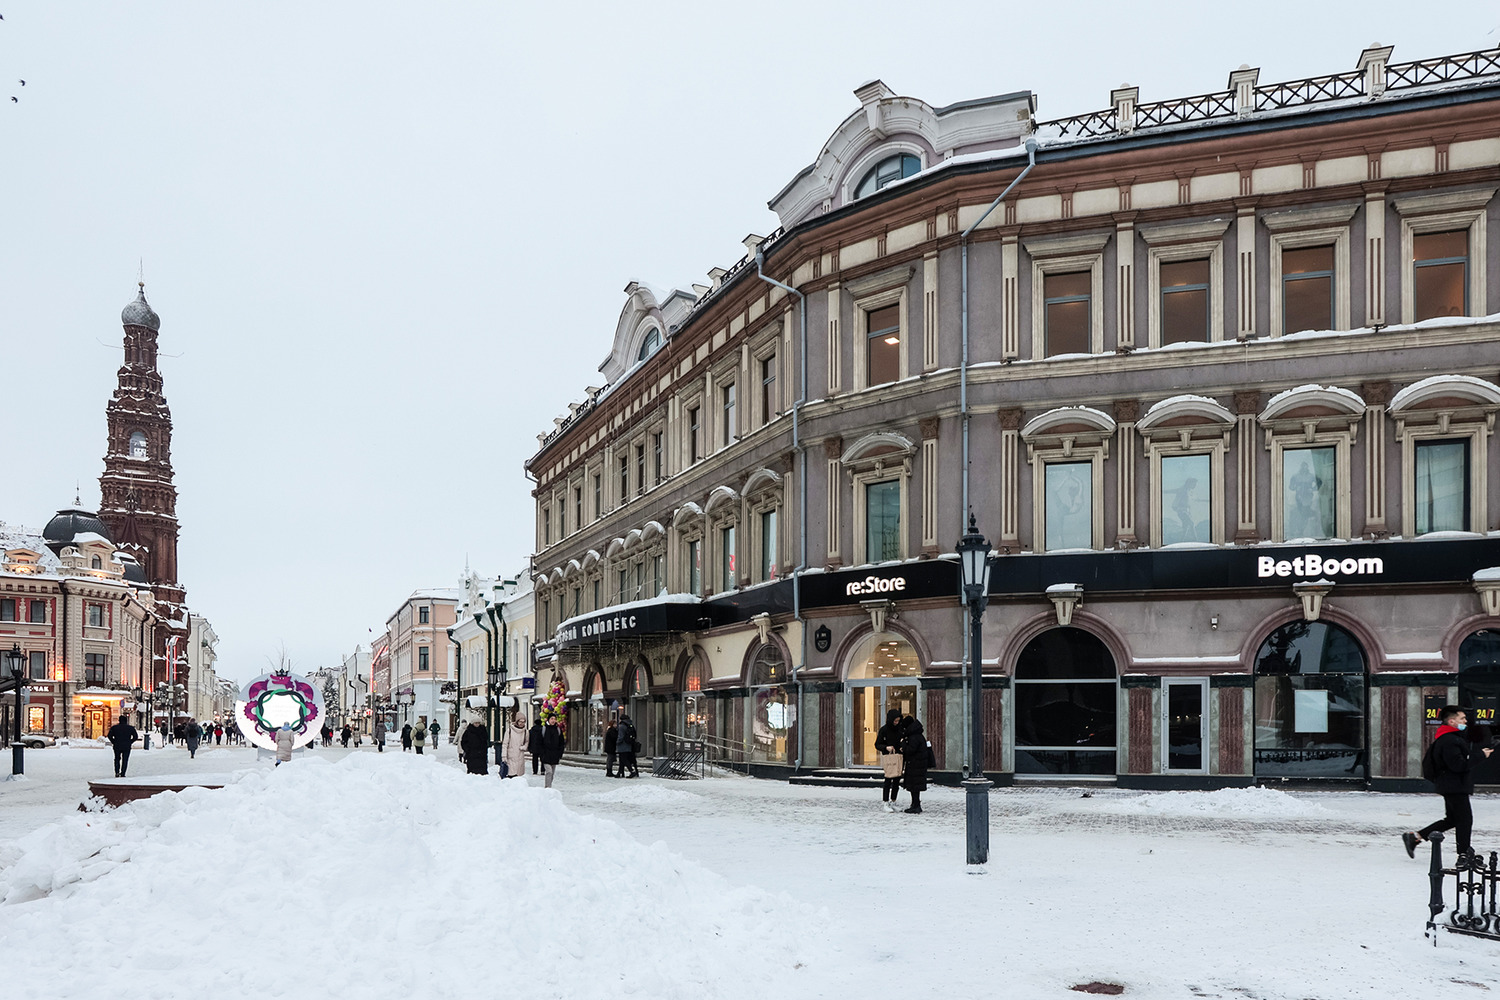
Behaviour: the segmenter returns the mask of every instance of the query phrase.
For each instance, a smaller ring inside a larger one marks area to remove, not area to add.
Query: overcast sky
[[[4,194],[0,249],[5,394],[0,520],[39,530],[80,484],[83,505],[97,506],[107,403],[121,361],[119,311],[133,296],[142,258],[149,300],[161,316],[161,366],[175,425],[173,453],[181,524],[180,569],[190,602],[220,633],[220,673],[240,681],[261,672],[279,646],[306,671],[364,644],[413,588],[456,585],[466,562],[487,575],[519,573],[531,548],[533,516],[523,465],[541,432],[599,376],[629,280],[683,286],[742,256],[741,237],[776,227],[766,204],[857,106],[852,89],[872,77],[935,105],[1030,88],[1042,119],[1100,109],[1122,80],[1140,86],[1143,102],[1219,90],[1242,62],[1271,82],[1350,69],[1371,40],[1395,44],[1395,61],[1494,47],[1500,15],[1494,3],[1262,2],[1235,8],[1185,4],[711,3],[112,2],[0,1]]]

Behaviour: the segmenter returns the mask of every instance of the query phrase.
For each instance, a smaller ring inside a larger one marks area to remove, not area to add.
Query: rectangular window
[[[1093,539],[1092,522],[1092,462],[1069,462],[1065,463],[1049,463],[1044,466],[1045,512],[1045,549],[1050,550],[1091,548]]]
[[[1418,441],[1415,445],[1415,510],[1416,532],[1422,534],[1437,531],[1469,531],[1468,513],[1470,505],[1469,442],[1465,440],[1451,441]]]
[[[602,498],[602,475],[596,472],[593,476],[593,491],[594,517],[597,521],[604,513]]]
[[[567,536],[568,532],[565,507],[563,502],[560,498],[556,504],[556,522],[560,539]]]
[[[430,624],[430,610],[428,606],[419,607],[419,624]]]
[[[551,516],[550,507],[544,507],[542,511],[543,533],[543,545],[550,545],[552,541]]]
[[[880,562],[901,558],[900,533],[900,481],[892,481],[867,484],[865,488],[866,514],[866,562]]]
[[[900,377],[900,334],[899,305],[893,304],[869,311],[866,315],[867,325],[867,384],[872,386],[897,381]]]
[[[1283,332],[1288,334],[1308,330],[1330,330],[1336,327],[1334,312],[1335,294],[1335,247],[1329,246],[1282,250],[1283,316]]]
[[[46,602],[42,600],[30,600],[28,610],[28,622],[41,624],[46,622]]]
[[[1212,542],[1211,505],[1211,455],[1162,456],[1160,485],[1161,537],[1163,545],[1184,542]]]
[[[625,603],[629,600],[628,595],[628,569],[620,569],[617,573],[617,592],[616,603],[621,604]]]
[[[661,593],[665,584],[664,575],[664,556],[659,554],[652,558],[652,597]]]
[[[778,413],[779,402],[776,393],[776,379],[777,359],[774,354],[760,361],[761,376],[761,407],[762,425],[770,422]]]
[[[419,648],[419,671],[430,671],[429,647],[423,646]]]
[[[102,653],[85,653],[85,682],[90,685],[97,684],[102,684],[106,682],[107,661],[106,655]]]
[[[86,622],[89,627],[101,628],[105,626],[105,610],[103,605],[90,603],[86,606]]]
[[[29,729],[34,732],[41,732],[45,730],[45,721],[46,719],[45,708],[36,706],[29,706],[27,716]]]
[[[578,616],[582,612],[581,603],[581,587],[574,587],[572,591],[573,601],[573,615]]]
[[[1420,234],[1413,236],[1413,320],[1418,321],[1436,317],[1468,315],[1468,231],[1460,231]]]
[[[17,621],[17,603],[15,599],[11,598],[4,598],[0,600],[0,622],[13,622]]]
[[[567,619],[565,600],[565,595],[560,591],[557,597],[557,614],[559,627]]]
[[[760,517],[761,537],[761,555],[760,578],[763,581],[773,580],[777,573],[778,538],[777,533],[777,511],[773,509],[763,512]]]
[[[700,540],[691,540],[687,546],[687,564],[688,592],[694,595],[700,595],[702,588],[702,573],[701,550],[702,544]]]
[[[640,562],[634,563],[634,575],[635,579],[634,596],[634,600],[640,600],[645,597],[644,588],[645,584],[644,573],[644,564]]]
[[[664,478],[664,451],[663,444],[664,432],[657,432],[652,435],[653,486],[660,484]]]
[[[695,463],[701,459],[701,420],[700,415],[702,410],[698,407],[693,407],[688,410],[689,440],[690,462]]]
[[[1336,505],[1337,480],[1336,471],[1336,447],[1316,447],[1284,450],[1282,455],[1284,520],[1284,535],[1287,540],[1303,538],[1319,539],[1337,537]]]
[[[647,489],[646,462],[646,454],[645,443],[635,445],[637,496],[643,495]]]
[[[629,460],[627,455],[621,455],[619,462],[619,500],[622,505],[628,499],[630,494],[629,487]]]
[[[732,382],[721,388],[721,410],[723,422],[721,441],[721,446],[727,446],[737,441],[737,419],[736,386]]]
[[[735,536],[735,529],[733,525],[721,529],[720,534],[721,573],[720,590],[724,592],[734,590],[736,585]]]
[[[1048,274],[1044,276],[1044,339],[1046,356],[1090,352],[1091,340],[1091,313],[1092,277],[1089,271],[1060,274]]]
[[[582,486],[574,487],[574,505],[575,527],[581,527],[584,523],[583,494],[583,490]]]
[[[46,651],[31,651],[29,655],[29,675],[31,680],[49,680]]]
[[[602,606],[601,601],[601,580],[595,579],[592,583],[592,610],[597,610]]]
[[[1208,342],[1210,335],[1210,260],[1202,259],[1185,261],[1165,262],[1160,264],[1162,343]]]

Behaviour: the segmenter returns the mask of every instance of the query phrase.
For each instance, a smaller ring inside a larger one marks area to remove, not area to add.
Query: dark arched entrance
[[[1114,659],[1101,639],[1079,628],[1050,629],[1030,641],[1018,657],[1014,680],[1015,724],[1015,774],[1040,774],[1114,775],[1117,761],[1117,677]]]
[[[1366,660],[1354,635],[1337,625],[1318,621],[1295,621],[1274,629],[1261,645],[1255,660],[1255,775],[1272,777],[1365,778],[1367,771]]]
[[[1500,630],[1486,629],[1474,632],[1461,642],[1458,657],[1458,704],[1466,709],[1470,727],[1487,727],[1492,733],[1496,722],[1496,711],[1500,704]],[[1477,759],[1474,768],[1476,783],[1489,785],[1500,784],[1500,753]]]

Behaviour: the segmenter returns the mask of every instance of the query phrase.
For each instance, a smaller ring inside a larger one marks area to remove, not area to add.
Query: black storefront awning
[[[678,597],[665,597],[656,601],[634,603],[569,620],[556,631],[551,644],[555,652],[626,638],[640,638],[703,630],[736,620],[733,609],[694,600],[685,601]]]

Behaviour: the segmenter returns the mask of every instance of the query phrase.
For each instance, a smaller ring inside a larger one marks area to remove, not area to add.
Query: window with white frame
[[[105,627],[106,620],[105,609],[104,605],[96,603],[88,603],[86,606],[86,622],[87,626],[97,628]]]
[[[901,326],[898,305],[893,304],[865,311],[865,329],[866,384],[872,386],[898,381],[901,376]]]
[[[1215,218],[1138,227],[1137,231],[1148,247],[1148,345],[1158,347],[1177,343],[1216,342],[1223,339],[1223,237],[1230,220]]]
[[[720,447],[726,447],[738,440],[737,407],[736,383],[730,382],[719,387],[720,400]]]
[[[737,585],[736,576],[736,527],[732,524],[719,528],[719,572],[718,589],[722,592],[734,590]]]
[[[1388,413],[1396,419],[1397,437],[1401,449],[1402,533],[1408,537],[1442,531],[1484,531],[1488,530],[1487,471],[1485,458],[1495,415],[1500,412],[1500,387],[1486,380],[1464,375],[1430,376],[1394,394]]]
[[[777,558],[778,554],[777,509],[771,508],[760,513],[760,569],[759,580],[764,581],[775,580],[778,571]]]
[[[1496,189],[1430,192],[1397,197],[1392,204],[1401,217],[1402,285],[1402,322],[1409,323],[1437,317],[1481,316],[1488,312],[1486,288],[1486,221],[1487,209]]]
[[[684,547],[685,559],[685,578],[687,586],[687,592],[693,595],[702,595],[702,538],[692,538],[687,541]]]
[[[1153,547],[1190,543],[1224,544],[1225,540],[1226,505],[1225,492],[1225,457],[1235,420],[1233,413],[1210,398],[1194,395],[1179,395],[1152,405],[1136,424],[1150,465],[1150,535]]]
[[[1310,330],[1344,330],[1350,327],[1351,280],[1350,275],[1350,221],[1359,208],[1357,202],[1287,209],[1263,213],[1259,220],[1269,232],[1270,292],[1270,335],[1274,337]]]
[[[879,432],[865,436],[846,449],[841,457],[842,466],[849,472],[853,495],[853,535],[855,563],[872,563],[908,558],[911,523],[910,489],[916,444],[905,436],[891,432]]]
[[[854,199],[864,198],[897,180],[914,175],[921,171],[921,161],[918,156],[906,153],[900,153],[883,159],[865,172],[854,192]]]
[[[1417,535],[1439,531],[1469,531],[1470,483],[1470,441],[1466,439],[1417,440],[1414,445],[1413,517]]]
[[[1037,238],[1023,241],[1022,245],[1031,259],[1032,315],[1032,357],[1036,359],[1082,353],[1102,353],[1103,349],[1103,252],[1111,233]]]
[[[1042,477],[1044,520],[1044,548],[1048,551],[1092,548],[1096,513],[1094,499],[1095,469],[1092,461],[1052,461],[1042,463]]]
[[[1365,411],[1364,401],[1352,391],[1337,387],[1308,385],[1274,395],[1258,419],[1266,429],[1271,461],[1272,540],[1350,538],[1352,529],[1351,494],[1351,451],[1358,425]]]
[[[779,402],[777,394],[777,371],[778,359],[775,353],[759,358],[761,396],[760,397],[760,422],[762,426],[770,422],[779,413]]]
[[[1027,449],[1027,460],[1032,466],[1032,548],[1036,551],[1104,548],[1103,469],[1115,423],[1111,416],[1093,408],[1076,406],[1053,409],[1029,420],[1020,432]]]

